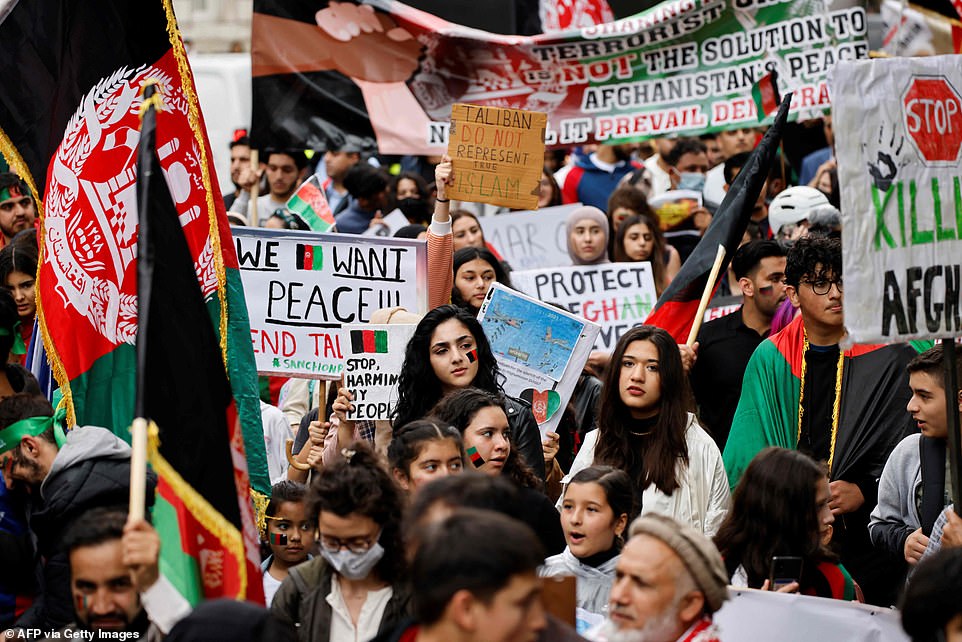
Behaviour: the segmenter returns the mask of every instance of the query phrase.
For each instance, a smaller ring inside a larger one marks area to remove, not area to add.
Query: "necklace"
[[[835,392],[833,406],[831,431],[830,452],[828,462],[828,469],[831,474],[834,457],[840,410],[840,403],[844,358],[844,352],[840,347],[836,371]],[[807,332],[803,330],[803,347],[799,401],[797,443],[801,441],[802,433],[802,421],[804,413],[804,402],[805,380],[807,368],[806,356],[810,348]]]
[[[630,430],[628,431],[631,435],[640,437],[643,436],[647,436],[649,435],[654,431],[650,430],[642,432],[641,432]]]

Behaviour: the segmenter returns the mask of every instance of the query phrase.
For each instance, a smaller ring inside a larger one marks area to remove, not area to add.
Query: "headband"
[[[12,424],[0,431],[0,454],[10,451],[18,445],[24,436],[37,436],[53,428],[57,446],[62,448],[66,437],[59,423],[55,421],[54,416],[40,416],[23,419]]]
[[[0,202],[15,198],[19,198],[30,195],[26,192],[22,183],[18,183],[4,188],[0,188]]]

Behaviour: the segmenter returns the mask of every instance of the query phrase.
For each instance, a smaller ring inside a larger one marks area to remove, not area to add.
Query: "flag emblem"
[[[486,462],[474,446],[467,448],[466,452],[470,460],[476,468],[480,467]]]
[[[307,270],[318,271],[323,269],[323,247],[319,245],[296,244],[296,267],[300,270]]]
[[[350,333],[352,352],[356,354],[363,353],[373,353],[382,354],[388,352],[388,346],[387,331],[383,330],[351,330]]]

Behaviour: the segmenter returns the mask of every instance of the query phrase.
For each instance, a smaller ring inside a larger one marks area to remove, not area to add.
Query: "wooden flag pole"
[[[704,315],[712,295],[726,252],[724,245],[719,244],[716,258],[712,267],[701,298],[697,313],[692,325],[686,345],[691,348],[694,344],[703,321]]]
[[[139,417],[134,419],[131,429],[132,437],[129,510],[128,520],[132,522],[141,521],[145,516],[147,449],[147,424],[144,418]]]
[[[259,153],[257,149],[251,149],[250,156],[251,169],[255,174],[255,181],[251,188],[248,209],[250,226],[255,228],[259,227],[259,214],[257,208],[257,201],[259,194],[260,179],[257,175],[259,167]]]
[[[962,487],[962,435],[960,435],[960,415],[958,407],[959,397],[959,382],[956,375],[956,351],[954,339],[942,339],[944,375],[944,383],[947,419],[950,475],[955,513],[962,516],[962,504],[960,494]]]

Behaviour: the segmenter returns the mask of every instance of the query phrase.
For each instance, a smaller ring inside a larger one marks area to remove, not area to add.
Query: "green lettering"
[[[935,233],[931,230],[918,230],[918,224],[916,202],[916,185],[914,180],[909,180],[910,204],[910,212],[912,235],[912,244],[916,245],[933,243]]]
[[[886,191],[884,200],[880,205],[878,188],[873,185],[871,191],[876,221],[876,230],[874,239],[875,251],[880,250],[881,241],[882,237],[890,248],[895,248],[896,244],[891,234],[887,228],[884,217],[884,212],[887,206],[892,193],[891,187]]]
[[[956,237],[954,229],[943,229],[942,223],[941,200],[939,190],[939,183],[937,178],[932,178],[931,185],[934,207],[935,230],[937,241],[952,240]]]

